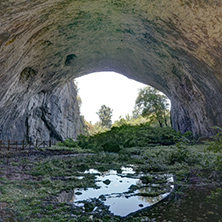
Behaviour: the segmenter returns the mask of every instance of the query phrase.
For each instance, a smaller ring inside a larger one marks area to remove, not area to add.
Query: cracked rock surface
[[[69,82],[62,88],[56,88],[55,90],[48,92],[42,91],[38,93],[31,96],[29,95],[25,95],[25,98],[20,98],[17,103],[10,104],[9,108],[7,113],[1,113],[3,121],[1,122],[2,138],[4,140],[12,139],[20,141],[24,139],[29,140],[50,141],[48,140],[58,141],[62,141],[67,138],[74,138],[81,132],[82,128],[82,120],[79,113],[79,109],[78,102],[76,98],[76,88],[73,82]]]
[[[80,126],[80,120],[78,108],[70,103],[76,104],[75,89],[71,90],[71,79],[97,71],[114,71],[141,82],[149,84],[165,93],[170,99],[172,103],[172,124],[175,129],[183,132],[193,131],[196,136],[210,136],[213,132],[212,126],[222,126],[222,12],[222,2],[217,0],[202,1],[184,0],[173,0],[169,1],[155,0],[151,1],[143,0],[134,0],[130,1],[120,0],[29,0],[0,0],[0,130],[2,138],[11,137],[15,139],[23,137],[37,138],[42,137],[65,138],[70,137],[75,138]]]

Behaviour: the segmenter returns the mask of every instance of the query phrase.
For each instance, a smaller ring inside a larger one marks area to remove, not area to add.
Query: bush
[[[75,148],[79,148],[78,143],[78,141],[73,141],[73,139],[71,138],[66,139],[64,142],[58,142],[57,145],[59,146],[63,146]]]
[[[218,130],[218,133],[214,136],[211,137],[215,140],[211,142],[210,143],[207,149],[208,151],[212,151],[217,154],[216,161],[215,159],[214,163],[216,167],[217,168],[222,169],[222,128],[218,127],[216,127],[214,128]]]
[[[217,153],[222,152],[222,128],[216,127],[214,127],[220,131],[214,136],[211,137],[215,140],[211,142],[210,143],[210,144],[208,148],[209,151],[214,151],[212,152]]]
[[[112,127],[111,130],[92,136],[87,137],[82,135],[78,136],[77,141],[73,141],[72,139],[68,139],[61,145],[71,147],[80,147],[83,149],[92,149],[99,152],[101,151],[112,152],[118,152],[125,148],[136,147],[140,147],[160,145],[170,145],[175,144],[175,139],[179,135],[172,128],[168,127],[163,128],[159,127],[151,127],[148,123],[134,126],[130,125],[123,125],[119,127]]]
[[[193,136],[192,132],[186,132],[184,135],[180,134],[178,135],[180,136],[175,139],[176,141],[176,147],[173,152],[170,153],[168,157],[168,163],[174,165],[172,164],[179,163],[186,163],[189,165],[196,164],[194,163],[200,162],[200,155],[190,151],[188,148],[189,145],[193,145],[194,143]]]

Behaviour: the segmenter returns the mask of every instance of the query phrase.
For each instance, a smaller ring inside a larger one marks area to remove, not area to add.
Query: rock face
[[[0,5],[0,104],[1,113],[0,118],[2,136],[9,135],[9,130],[14,137],[41,135],[52,135],[56,138],[63,138],[70,135],[76,135],[76,131],[59,125],[55,119],[61,120],[64,115],[63,110],[67,110],[64,101],[74,102],[65,92],[68,86],[66,84],[76,77],[97,71],[115,71],[128,77],[151,85],[165,93],[172,101],[172,123],[174,128],[183,132],[192,131],[197,136],[210,136],[213,132],[212,126],[222,126],[222,25],[222,1],[214,0],[205,1],[177,0],[166,1],[158,0],[134,0],[130,1],[118,0],[74,0],[49,0],[35,1],[13,0],[1,0]],[[67,127],[71,122],[78,128],[77,114],[64,118]],[[51,127],[43,118],[53,120],[56,124]],[[53,103],[59,100],[58,107]],[[27,128],[27,122],[32,125]],[[52,115],[49,119],[50,111]]]
[[[1,128],[1,140],[7,140],[12,138],[16,140],[20,141],[24,139],[31,141],[35,140],[44,141],[54,140],[55,141],[62,141],[67,138],[75,138],[80,133],[82,129],[82,125],[81,118],[79,112],[79,107],[78,102],[76,98],[77,95],[75,86],[73,82],[70,82],[62,88],[58,88],[52,91],[47,92],[43,91],[33,95],[29,95],[29,98],[25,98],[25,101],[22,100],[14,101],[14,106],[10,104],[10,109],[7,109],[8,112],[0,112],[1,120],[0,124]]]

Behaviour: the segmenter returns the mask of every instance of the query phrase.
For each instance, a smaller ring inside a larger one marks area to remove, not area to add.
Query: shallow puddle
[[[102,173],[96,170],[92,169],[83,173],[86,174],[95,174],[96,180],[96,185],[98,189],[93,188],[83,189],[76,189],[72,192],[63,192],[58,199],[60,201],[72,202],[76,206],[83,207],[85,202],[86,201],[90,202],[91,200],[96,198],[109,208],[109,212],[119,216],[124,217],[132,213],[150,206],[160,201],[169,195],[173,188],[172,181],[173,183],[173,176],[169,174],[156,175],[152,175],[136,174],[132,167],[122,167],[121,172],[115,170],[111,170]],[[92,211],[100,210],[96,206]],[[80,179],[85,179],[81,177]]]

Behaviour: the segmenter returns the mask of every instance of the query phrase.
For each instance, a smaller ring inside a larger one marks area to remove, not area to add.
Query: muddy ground
[[[202,162],[205,154],[201,156],[194,156],[197,148],[191,149],[183,161],[179,161],[174,157],[176,152],[175,148],[168,148],[161,148],[151,149],[145,148],[135,155],[135,150],[129,150],[124,154],[110,154],[106,153],[98,154],[51,150],[14,153],[2,153],[0,160],[0,221],[6,222],[9,221],[145,221],[176,222],[185,221],[189,222],[193,221],[218,222],[222,221],[222,172],[213,166]],[[107,208],[103,208],[103,212],[96,213],[90,209],[77,208],[69,203],[60,203],[55,200],[61,192],[65,190],[69,191],[77,187],[85,188],[94,186],[94,178],[90,177],[81,183],[73,178],[72,175],[81,175],[78,173],[93,167],[100,170],[117,169],[122,166],[130,164],[136,165],[139,170],[152,173],[169,172],[175,174],[175,189],[168,198],[152,207],[129,215],[123,218],[110,214]],[[213,161],[212,157],[206,161]]]

